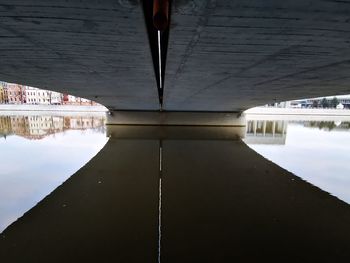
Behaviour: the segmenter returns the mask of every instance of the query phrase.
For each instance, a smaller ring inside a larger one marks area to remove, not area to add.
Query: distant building
[[[340,96],[334,96],[315,98],[307,99],[290,101],[289,104],[290,102],[291,107],[293,107],[293,105],[300,105],[300,108],[321,108],[323,107],[322,102],[325,98],[326,103],[325,104],[330,105],[326,108],[333,108],[336,106],[331,106],[332,104],[332,100],[337,97],[338,103],[336,107],[338,109],[350,109],[350,96],[348,95],[342,95]]]
[[[0,80],[0,104],[18,104],[41,105],[82,105],[86,106],[93,105],[99,105],[91,100],[81,98],[66,94],[60,94],[62,93],[46,90],[44,90],[28,86],[24,86],[12,83],[2,82]]]
[[[50,96],[49,91],[43,90],[36,88],[27,86],[25,90],[26,95],[27,99],[27,104],[40,104],[49,105],[50,103]]]
[[[350,109],[350,97],[338,97],[339,103],[340,103],[345,107],[343,108]]]
[[[60,105],[62,104],[63,94],[57,92],[51,91],[50,92],[50,104],[55,105]]]
[[[63,104],[66,105],[74,105],[78,104],[77,98],[78,100],[78,98],[74,96],[66,94],[63,94]]]
[[[344,109],[344,105],[341,103],[339,103],[336,107],[336,109]]]
[[[63,104],[66,105],[80,105],[87,106],[94,105],[98,105],[98,104],[90,100],[74,96],[73,95],[63,94]]]
[[[0,82],[0,104],[7,104],[8,102],[7,88],[5,88],[6,84],[4,82]]]
[[[290,102],[290,108],[302,108],[302,103],[297,101],[294,101]]]
[[[25,90],[24,86],[16,84],[10,83],[6,83],[5,88],[7,91],[8,103],[11,104],[21,104],[26,103],[26,99]]]
[[[57,92],[45,90],[43,90],[36,88],[27,86],[25,92],[26,92],[27,100],[27,104],[31,104],[50,105],[58,105],[62,104],[62,94]]]

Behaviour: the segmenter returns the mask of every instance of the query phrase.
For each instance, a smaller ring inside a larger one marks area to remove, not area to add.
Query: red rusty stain
[[[168,26],[169,20],[169,0],[154,0],[153,3],[153,23],[156,29],[160,31],[164,31]]]

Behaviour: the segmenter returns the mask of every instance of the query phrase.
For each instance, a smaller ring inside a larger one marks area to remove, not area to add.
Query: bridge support
[[[172,112],[150,111],[110,111],[107,118],[107,125],[157,125],[162,126],[166,125],[173,126],[223,126],[240,127],[245,126],[245,117],[235,112]]]

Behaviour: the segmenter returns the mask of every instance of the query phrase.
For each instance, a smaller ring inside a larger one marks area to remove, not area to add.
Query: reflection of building
[[[337,131],[342,131],[349,130],[350,128],[350,122],[346,121],[295,121],[292,123],[296,123],[301,125],[305,127],[312,128],[317,128],[322,130]]]
[[[42,139],[46,136],[56,133],[62,132],[66,130],[75,130],[98,129],[99,132],[104,132],[104,122],[105,118],[103,116],[99,117],[81,117],[45,116],[2,116],[0,119],[0,136],[4,137],[10,134],[15,134],[24,137],[28,139]]]
[[[11,121],[11,128],[13,133],[17,135],[25,136],[27,134],[28,130],[28,117],[20,116],[12,116],[10,117]]]
[[[64,117],[44,116],[32,116],[28,117],[28,125],[29,129],[27,134],[26,136],[27,138],[36,139],[40,139],[48,135],[55,133],[61,132],[63,131],[63,127]]]
[[[90,117],[82,117],[80,118],[70,118],[69,121],[69,129],[78,130],[93,128],[102,126],[103,124],[103,119],[99,119]]]
[[[0,117],[0,137],[5,137],[10,134],[12,134],[11,118],[8,116],[4,116],[6,117]]]
[[[248,144],[285,144],[287,129],[287,121],[277,121],[255,120],[247,120],[247,128],[246,135],[244,141]]]

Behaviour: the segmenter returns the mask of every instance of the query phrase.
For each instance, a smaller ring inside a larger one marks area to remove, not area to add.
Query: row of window
[[[21,95],[21,92],[20,91],[16,92],[15,91],[13,92],[9,91],[8,94],[11,95]],[[22,94],[25,95],[24,91]]]
[[[34,97],[34,99],[28,98],[28,102],[37,102],[37,101]],[[42,102],[50,102],[50,100],[48,99],[42,99]],[[38,103],[39,102],[41,102],[41,99],[38,99]]]
[[[47,92],[42,92],[42,95],[39,91],[37,94],[34,92],[28,92],[27,95],[30,96],[28,95],[35,96],[49,96],[49,93]],[[8,94],[11,95],[21,95],[21,92],[20,91],[16,92],[16,91],[11,92],[13,91],[9,91]],[[25,92],[22,92],[22,95],[25,95]]]
[[[35,98],[33,99],[30,98],[26,101],[31,102],[45,102],[43,103],[47,102],[51,102],[50,101],[49,99],[42,99],[42,100],[40,99],[36,100]],[[15,101],[19,102],[22,101],[18,98],[10,98],[9,101],[13,102],[17,102]],[[23,102],[26,103],[25,99]]]
[[[44,127],[44,126],[42,123],[41,125],[37,124],[30,124],[30,127],[41,127],[39,126]],[[46,122],[45,127],[48,127],[48,125]],[[52,124],[49,124],[49,127],[52,127]]]
[[[49,93],[47,92],[42,92],[42,95],[41,94],[39,91],[36,95],[36,92],[28,92],[28,94],[27,95],[40,96],[46,96],[44,95],[49,96]]]

